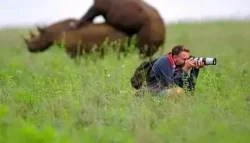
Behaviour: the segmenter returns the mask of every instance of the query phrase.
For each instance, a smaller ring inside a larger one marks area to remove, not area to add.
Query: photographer
[[[195,90],[195,82],[197,78],[199,73],[199,69],[204,67],[204,63],[201,61],[197,60],[197,62],[194,61],[193,58],[190,58],[190,52],[188,48],[187,49],[185,45],[178,45],[174,46],[171,52],[166,55],[159,58],[155,61],[150,72],[149,73],[149,81],[147,82],[147,86],[148,90],[160,96],[179,96],[183,94],[184,92],[183,88],[187,88],[190,92]]]

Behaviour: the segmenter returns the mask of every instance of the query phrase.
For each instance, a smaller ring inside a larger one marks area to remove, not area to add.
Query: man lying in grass
[[[154,93],[159,96],[179,96],[183,94],[184,92],[183,88],[187,88],[190,92],[195,90],[195,82],[198,77],[199,71],[199,69],[204,67],[204,63],[201,61],[194,61],[190,56],[190,52],[188,48],[184,45],[177,45],[172,48],[172,51],[165,55],[148,64],[147,68],[145,63],[142,64],[138,67],[142,66],[146,67],[147,76],[146,81],[147,81],[146,86],[150,92]],[[137,70],[134,75],[131,79],[131,82],[134,88],[138,89],[142,86],[141,85],[138,87],[134,86],[139,82],[137,81],[142,81],[135,76],[139,71],[140,70]]]

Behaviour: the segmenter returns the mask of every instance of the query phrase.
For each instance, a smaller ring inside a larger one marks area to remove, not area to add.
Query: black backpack
[[[152,61],[146,61],[139,65],[136,69],[133,75],[130,80],[131,82],[132,87],[138,90],[139,89],[140,89],[144,82],[146,82],[150,80],[149,75],[153,65],[156,61],[158,59],[156,59]]]

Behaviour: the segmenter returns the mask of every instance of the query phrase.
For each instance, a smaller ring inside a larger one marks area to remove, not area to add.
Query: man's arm
[[[191,75],[197,79],[199,74],[200,69],[194,68],[193,68],[190,73]]]
[[[170,64],[167,59],[161,58],[163,59],[161,59],[155,63],[153,67],[152,66],[152,71],[153,71],[157,79],[157,81],[160,81],[168,85],[174,84],[173,74],[172,72],[172,68]]]
[[[174,79],[175,84],[176,84],[180,87],[185,88],[183,87],[188,86],[189,82],[188,84],[189,74],[188,72],[183,70],[182,68],[181,71],[176,73],[175,72]]]
[[[192,89],[190,90],[194,91],[195,89],[196,83],[199,73],[200,69],[193,68],[190,73],[190,85]]]
[[[190,75],[186,70],[185,72],[182,68],[182,70],[179,74],[178,72],[174,77],[174,80],[177,85],[183,88],[187,88],[188,90],[193,91],[195,89],[196,81],[197,78],[199,73],[199,69],[193,68],[192,68],[190,72]]]

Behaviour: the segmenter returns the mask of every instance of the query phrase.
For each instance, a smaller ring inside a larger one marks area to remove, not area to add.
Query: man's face
[[[180,55],[174,55],[173,58],[175,62],[175,65],[178,66],[183,66],[186,60],[190,58],[190,54],[187,52],[183,51],[178,54]]]

